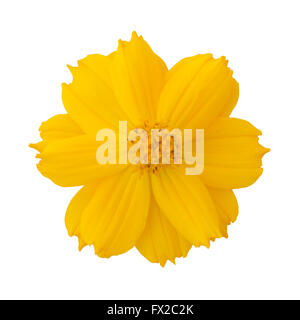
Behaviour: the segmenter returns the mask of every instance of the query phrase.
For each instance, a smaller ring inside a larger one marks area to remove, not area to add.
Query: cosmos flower
[[[37,166],[41,173],[58,185],[64,187],[83,186],[70,203],[67,209],[65,221],[69,235],[78,237],[80,250],[86,245],[93,245],[97,255],[106,258],[124,253],[135,246],[144,257],[163,266],[168,260],[175,262],[175,257],[185,257],[192,246],[210,246],[210,241],[227,236],[227,226],[236,220],[238,213],[238,205],[232,189],[247,187],[256,181],[262,173],[262,157],[268,150],[257,143],[261,132],[245,120],[229,117],[239,97],[239,88],[224,57],[215,60],[211,54],[201,54],[181,60],[169,70],[161,58],[156,55],[145,41],[134,32],[131,41],[119,41],[118,50],[107,56],[95,54],[78,61],[78,67],[69,67],[73,77],[72,83],[62,85],[62,100],[67,113],[57,115],[42,123],[40,130],[42,141],[30,146],[41,152],[36,156],[41,159]],[[95,154],[100,142],[94,139],[100,128],[111,128],[117,132],[120,120],[126,120],[129,129],[140,128],[205,128],[204,172],[200,175],[184,175],[184,165],[166,165],[98,164]]]

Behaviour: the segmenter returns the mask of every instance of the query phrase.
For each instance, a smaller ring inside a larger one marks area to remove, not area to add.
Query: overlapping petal
[[[154,198],[152,196],[149,213],[145,229],[136,244],[136,246],[140,253],[151,262],[160,263],[162,267],[169,260],[175,263],[175,257],[185,257],[192,246],[171,224],[158,206]]]
[[[100,164],[97,162],[96,153],[98,148],[104,142],[96,141],[94,135],[81,135],[70,138],[52,141],[47,144],[47,145],[38,156],[41,160],[37,166],[40,172],[58,185],[66,187],[75,186],[80,186],[94,181],[100,178],[113,175],[122,172],[126,165],[114,164]]]
[[[216,188],[230,189],[246,187],[255,182],[262,173],[261,162],[262,156],[269,150],[258,144],[258,135],[262,133],[248,122],[244,120],[224,117],[217,119],[213,125],[205,131],[204,155],[205,159],[204,171],[201,176],[202,181],[207,185]]]
[[[156,111],[157,102],[159,98],[161,90],[164,84],[167,68],[164,62],[156,55],[145,41],[133,31],[131,42],[119,41],[118,49],[113,56],[111,72],[112,85],[118,101],[121,106],[130,116],[130,118],[137,126],[142,124],[146,120],[154,120]]]
[[[176,229],[181,234],[192,244],[196,246],[204,245],[208,247],[210,240],[226,235],[226,227],[219,215],[216,209],[208,191],[202,182],[199,176],[189,176],[185,175],[184,171],[177,168],[165,168],[155,174],[151,175],[151,179],[154,196],[160,208],[170,222]]]
[[[234,193],[232,190],[227,190],[211,188],[207,188],[212,199],[220,217],[225,224],[228,225],[236,220],[238,213],[238,203]]]
[[[48,142],[72,137],[84,134],[80,127],[72,119],[68,114],[58,114],[43,122],[39,128],[41,137],[43,141],[39,142],[35,144],[30,144],[30,147],[37,149],[38,151],[42,151],[46,146]]]
[[[167,122],[171,128],[205,128],[220,115],[230,114],[238,99],[239,92],[237,83],[232,76],[232,72],[227,66],[227,62],[224,57],[215,60],[210,54],[203,54],[184,59],[177,63],[168,73],[165,86],[161,94],[158,106],[158,121],[163,123]]]
[[[82,244],[94,245],[96,254],[102,257],[108,257],[126,252],[133,247],[144,229],[149,209],[150,197],[150,185],[148,172],[143,174],[138,170],[134,170],[129,167],[123,174],[103,179],[97,183],[91,184],[82,188],[73,199],[68,207],[65,220],[69,235],[78,235]]]
[[[74,121],[76,121],[85,133],[97,135],[96,134],[101,128],[118,128],[119,120],[130,120],[120,107],[116,98],[111,84],[110,71],[112,60],[112,55],[106,56],[96,54],[90,55],[78,62],[78,67],[69,67],[73,77],[72,83],[62,85],[62,97],[65,108]]]
[[[78,67],[69,67],[73,77],[73,82],[69,85],[63,84],[62,96],[65,108],[73,119],[75,120],[86,133],[95,133],[102,128],[118,128],[118,120],[127,120],[129,128],[136,127],[145,121],[154,119],[157,102],[164,83],[167,68],[163,61],[156,55],[145,41],[134,32],[130,42],[125,42],[120,40],[118,50],[109,56],[105,56],[97,54],[90,55],[78,62]]]

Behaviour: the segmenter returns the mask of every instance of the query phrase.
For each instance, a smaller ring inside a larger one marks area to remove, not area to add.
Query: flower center
[[[147,119],[140,128],[134,130],[139,137],[139,148],[136,152],[137,160],[136,164],[139,165],[141,169],[145,170],[149,170],[154,173],[158,171],[158,169],[164,166],[174,164],[174,141],[175,141],[174,137],[170,132],[167,124],[157,123],[151,124]],[[129,141],[129,147],[135,144],[137,142]]]

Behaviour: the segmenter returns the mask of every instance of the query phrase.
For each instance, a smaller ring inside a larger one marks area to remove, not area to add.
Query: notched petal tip
[[[152,263],[156,263],[160,265],[163,269],[166,266],[168,261],[175,265],[176,265],[176,260],[179,259],[184,258],[186,257],[188,253],[185,253],[187,254],[180,256],[182,257],[168,258],[164,258],[163,260],[159,261],[151,261]]]
[[[69,85],[73,83],[74,83],[75,79],[78,78],[78,73],[79,63],[78,66],[75,67],[70,65],[66,65],[70,72],[73,78],[71,82],[70,81]]]
[[[82,251],[83,248],[87,245],[80,237],[79,235],[78,237],[78,250],[81,251]]]
[[[268,148],[261,146],[263,150],[262,151],[263,156],[264,155],[271,151],[271,150],[272,149]]]
[[[29,147],[34,149],[38,151],[38,152],[42,152],[44,149],[46,145],[46,142],[45,141],[41,141],[37,143],[33,143],[29,144]]]
[[[28,146],[31,148],[36,149],[34,150],[40,151],[40,148],[39,143],[30,143]]]
[[[70,232],[70,230],[68,230],[68,235],[71,237],[77,237],[78,243],[78,251],[81,252],[83,248],[87,246],[87,244],[83,241],[81,236],[78,234],[76,233],[78,232]]]
[[[127,41],[120,39],[118,41],[118,49],[120,49],[127,45],[131,44],[129,43],[133,43],[137,44],[137,41],[143,40],[144,41],[143,37],[138,35],[136,31],[133,31],[131,37],[129,41]]]
[[[95,255],[96,255],[101,258],[105,258],[107,259],[112,257],[114,255],[110,255],[100,250],[97,250],[94,245],[94,251]]]
[[[228,226],[229,225],[233,222],[231,222],[230,221],[228,225],[227,224],[224,231],[223,238],[228,239],[228,229],[227,231]]]
[[[136,31],[133,31],[132,33],[131,40],[138,39],[139,37]]]
[[[262,135],[262,131],[256,128],[257,132],[257,135],[260,136]]]
[[[77,67],[72,66],[68,64],[66,65],[69,70],[73,76],[74,78],[75,69],[76,71]]]
[[[271,151],[271,149],[263,146],[259,143],[258,144],[258,154],[262,157],[266,154]]]
[[[225,56],[222,56],[216,59],[216,61],[218,61],[222,62],[223,65],[226,66],[228,65],[228,61]]]
[[[123,48],[126,42],[127,41],[123,41],[122,39],[119,39],[118,42],[118,49],[119,49]]]

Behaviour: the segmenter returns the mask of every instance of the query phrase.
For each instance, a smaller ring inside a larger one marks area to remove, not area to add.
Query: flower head
[[[78,67],[69,67],[73,77],[72,83],[62,85],[62,99],[67,113],[57,115],[42,123],[40,130],[42,141],[31,146],[38,150],[40,161],[37,166],[40,172],[58,185],[66,187],[83,186],[70,203],[67,210],[65,220],[69,235],[78,237],[80,249],[86,245],[93,245],[98,256],[108,257],[126,252],[134,246],[150,261],[164,265],[168,259],[174,263],[176,257],[186,256],[192,245],[209,247],[211,240],[227,236],[227,226],[237,218],[238,206],[232,189],[246,187],[255,182],[262,173],[262,157],[268,150],[257,142],[261,132],[245,120],[229,117],[239,97],[239,89],[225,58],[214,59],[211,54],[201,54],[181,60],[169,71],[163,60],[154,53],[146,42],[134,32],[131,41],[119,41],[118,50],[107,56],[95,54],[78,61]],[[154,128],[204,129],[204,170],[201,175],[185,175],[186,164],[157,165],[122,163],[100,165],[96,158],[97,149],[102,142],[96,140],[97,133],[102,127],[118,131],[119,122],[127,120],[128,130],[142,128],[147,132]]]

